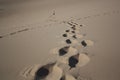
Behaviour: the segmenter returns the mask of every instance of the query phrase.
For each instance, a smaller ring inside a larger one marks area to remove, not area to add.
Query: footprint
[[[61,36],[66,37],[67,37],[67,34],[64,34]]]
[[[66,30],[65,32],[70,32],[70,30]]]
[[[81,42],[81,43],[84,47],[89,46],[93,46],[94,44],[95,43],[91,40],[84,40],[82,41]]]
[[[69,39],[68,38],[65,42],[68,44],[72,44],[71,40]]]
[[[79,55],[81,54],[77,53],[79,54],[74,55],[70,57],[69,56],[68,63],[70,64],[68,64],[70,68],[68,69],[71,70],[73,68],[75,68],[79,61]]]

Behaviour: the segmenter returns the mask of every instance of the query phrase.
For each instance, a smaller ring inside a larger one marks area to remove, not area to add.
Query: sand
[[[91,40],[94,41],[94,45],[86,48],[85,47],[84,51],[87,52],[90,59],[89,63],[83,67],[79,68],[78,67],[75,71],[74,69],[70,72],[75,73],[76,73],[82,76],[83,80],[88,78],[88,80],[120,80],[120,75],[119,77],[120,71],[119,69],[120,65],[120,48],[119,50],[120,45],[119,41],[120,41],[119,35],[120,33],[119,29],[120,23],[119,24],[120,18],[120,8],[119,10],[120,1],[116,0],[100,0],[102,1],[94,0],[90,0],[92,1],[86,0],[51,0],[25,0],[27,1],[21,0],[23,1],[17,0],[18,1],[13,0],[7,1],[9,0],[0,0],[0,66],[0,79],[3,80],[22,80],[26,79],[19,75],[23,69],[30,66],[34,66],[35,64],[40,65],[46,64],[47,63],[56,59],[55,55],[50,54],[50,50],[59,47],[65,46],[67,44],[61,42],[67,40],[61,35],[64,34],[66,30],[70,29],[69,25],[65,23],[67,22],[65,21],[72,21],[80,25],[83,25],[80,30],[81,35],[79,35],[79,39],[83,38],[87,40]],[[54,12],[55,10],[55,17],[51,17],[51,16]],[[86,36],[82,36],[82,34],[86,34]]]

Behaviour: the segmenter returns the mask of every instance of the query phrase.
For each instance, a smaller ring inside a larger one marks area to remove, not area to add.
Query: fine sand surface
[[[87,53],[90,59],[89,63],[83,67],[79,68],[76,69],[78,70],[71,70],[71,72],[76,74],[77,72],[82,76],[83,80],[86,80],[88,77],[88,80],[120,80],[120,45],[120,36],[119,38],[120,30],[120,1],[118,0],[64,0],[0,0],[0,80],[24,80],[20,74],[23,69],[37,64],[38,65],[46,64],[47,63],[55,60],[56,59],[55,55],[49,53],[51,53],[51,49],[52,49],[60,47],[67,45],[63,42],[67,39],[62,37],[62,36],[65,32],[65,30],[69,29],[69,25],[63,22],[72,20],[74,22],[78,23],[79,25],[83,25],[80,30],[80,33],[86,35],[81,39],[86,39],[94,41],[94,45],[90,47],[83,49],[83,51]],[[52,15],[55,10],[55,14],[53,17]]]

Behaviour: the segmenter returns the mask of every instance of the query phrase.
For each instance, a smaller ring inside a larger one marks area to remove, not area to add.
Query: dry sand
[[[21,70],[26,67],[36,65],[34,64],[39,64],[41,65],[54,60],[56,57],[50,54],[49,54],[51,49],[65,45],[60,43],[66,39],[61,36],[65,31],[65,30],[69,29],[69,25],[65,24],[64,24],[60,21],[68,21],[70,20],[83,25],[81,29],[81,34],[85,34],[87,35],[83,38],[85,39],[89,39],[94,41],[95,43],[93,47],[87,47],[84,51],[88,53],[88,55],[90,58],[90,62],[85,66],[81,68],[77,68],[77,72],[83,77],[83,80],[86,78],[93,80],[120,80],[120,53],[120,41],[120,36],[119,38],[120,30],[120,21],[120,1],[116,0],[61,0],[25,0],[27,1],[21,0],[0,0],[0,80],[24,80],[20,75]],[[51,16],[54,10],[56,12],[55,17],[51,17]],[[76,73],[76,69],[70,72]]]

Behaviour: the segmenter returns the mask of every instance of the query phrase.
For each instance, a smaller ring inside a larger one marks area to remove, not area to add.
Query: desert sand
[[[55,56],[57,55],[51,54],[51,50],[54,49],[65,46],[66,45],[70,45],[65,43],[66,38],[62,36],[65,32],[66,30],[70,29],[69,24],[66,23],[69,22],[73,22],[80,25],[80,29],[76,32],[81,34],[77,36],[80,38],[77,42],[73,40],[75,39],[68,38],[74,41],[76,45],[77,45],[78,41],[82,40],[91,40],[95,43],[92,46],[82,49],[82,52],[85,52],[90,59],[89,63],[86,65],[82,67],[77,67],[77,70],[73,69],[69,72],[74,75],[79,74],[82,79],[83,80],[120,80],[120,57],[120,48],[120,36],[119,38],[120,30],[120,21],[120,1],[118,0],[62,0],[9,0],[0,0],[0,80],[25,80],[27,79],[22,76],[21,75],[22,71],[27,70],[26,75],[28,70],[34,68],[33,72],[37,69],[39,65],[47,64],[48,62],[55,61],[58,57]],[[92,42],[90,45],[93,44]],[[68,36],[71,37],[71,35]],[[68,33],[71,34],[73,33]],[[30,74],[33,75],[35,74]]]

